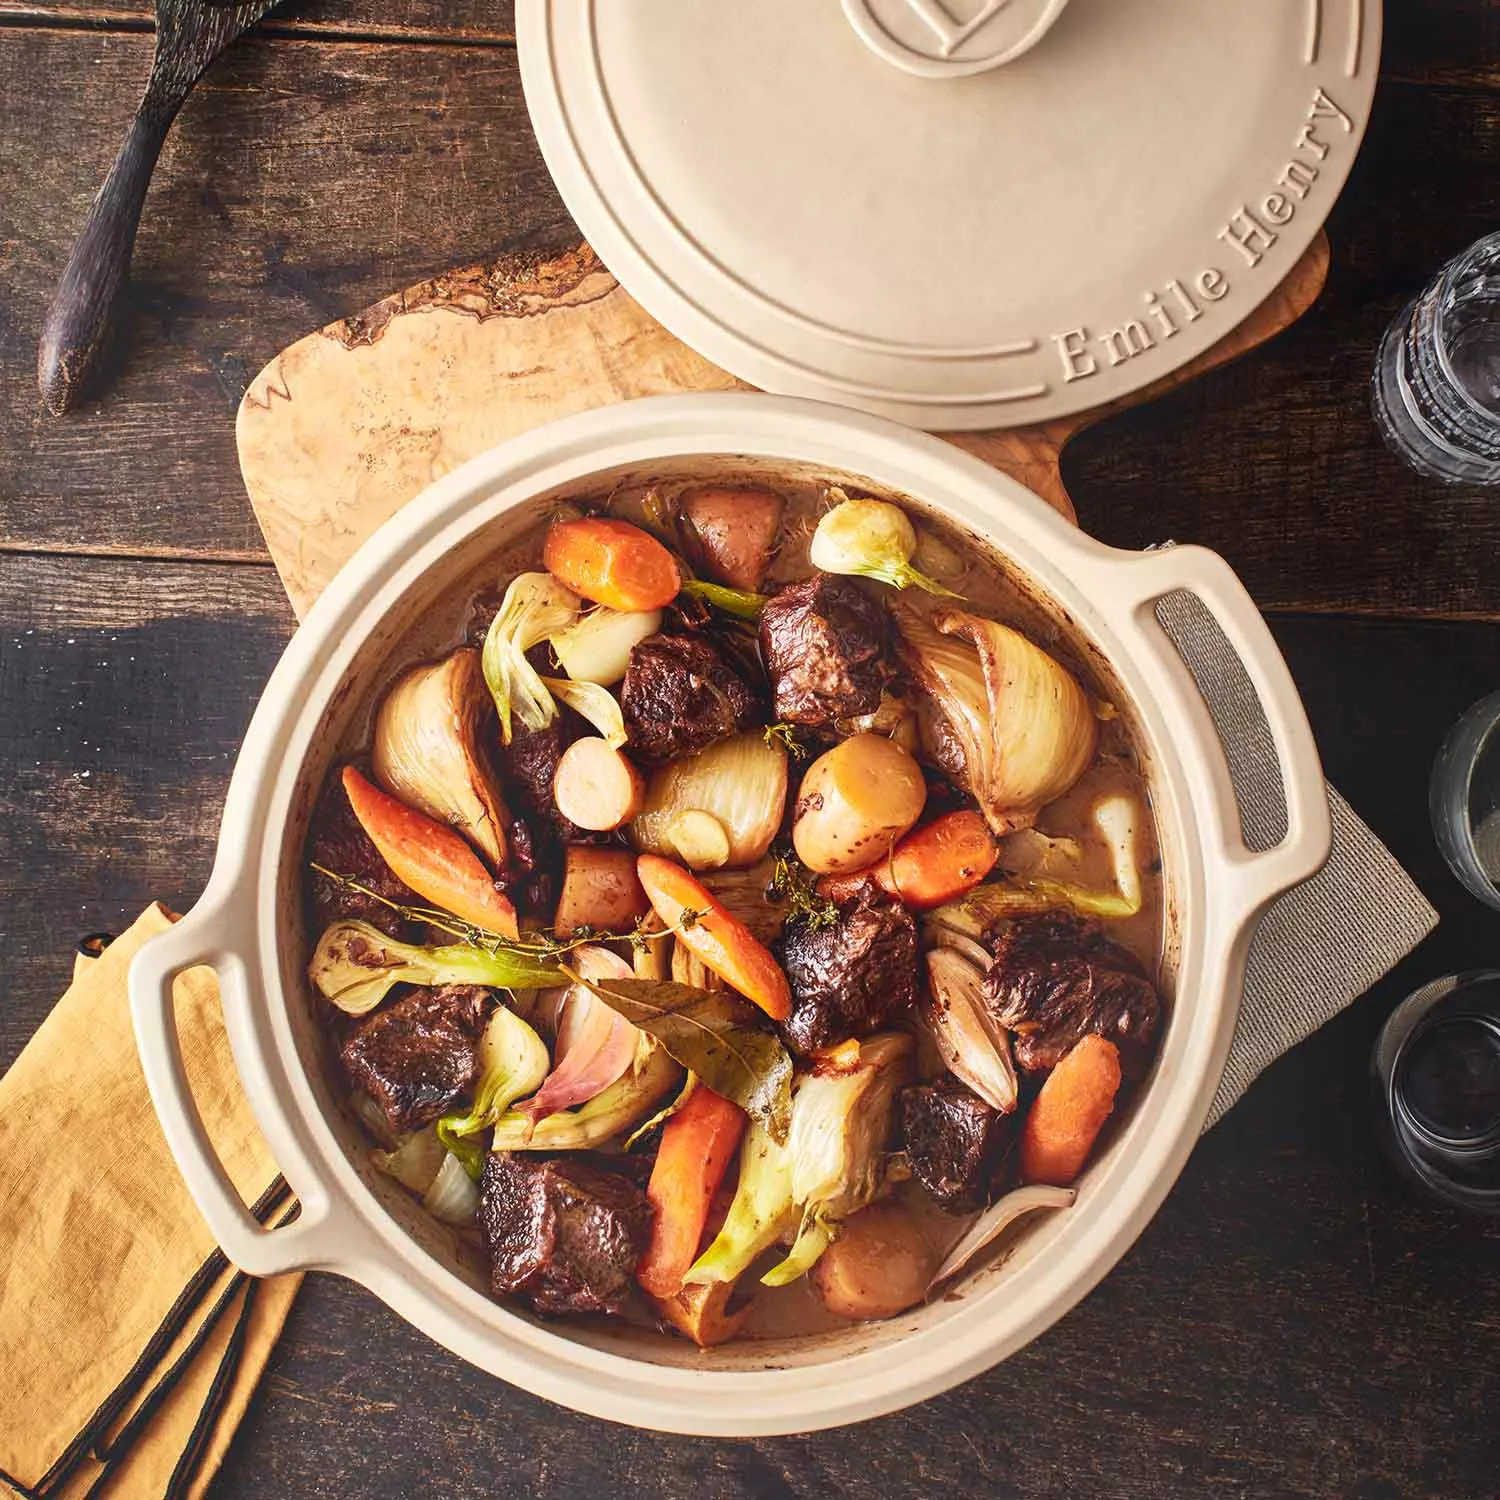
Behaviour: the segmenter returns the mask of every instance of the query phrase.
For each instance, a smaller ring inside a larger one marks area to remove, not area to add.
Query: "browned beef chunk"
[[[499,1294],[522,1292],[540,1313],[619,1312],[632,1289],[635,1268],[648,1246],[652,1211],[642,1188],[625,1176],[577,1155],[547,1158],[531,1153],[495,1152],[487,1157],[481,1181],[480,1223],[490,1251],[493,1289]]]
[[[423,1127],[445,1112],[471,1089],[478,1075],[478,1042],[495,1002],[489,989],[475,986],[446,986],[434,988],[419,988],[383,1006],[361,1022],[341,1046],[341,1059],[351,1082],[371,1096],[397,1134]]]
[[[554,837],[559,843],[589,838],[559,812],[553,799],[552,786],[558,762],[563,752],[579,734],[577,717],[564,711],[552,724],[541,730],[530,730],[518,723],[514,723],[511,744],[497,748],[497,762],[503,778],[508,799],[535,835]]]
[[[1013,1138],[1013,1118],[992,1108],[958,1080],[947,1076],[934,1084],[912,1086],[902,1093],[900,1105],[906,1152],[914,1176],[943,1208],[960,1213],[975,1212],[989,1200],[995,1178]]]
[[[1098,1033],[1118,1046],[1126,1076],[1139,1077],[1148,1066],[1160,1010],[1157,992],[1134,955],[1106,936],[1100,926],[1067,913],[1056,912],[1017,920],[1001,930],[991,944],[996,957],[985,978],[984,993],[998,1021],[1015,1033],[1014,1054],[1018,1065],[1028,1073],[1051,1070],[1084,1034]]]
[[[722,738],[764,721],[764,707],[752,689],[704,636],[656,634],[634,646],[621,691],[621,703],[632,753],[643,762],[656,763],[695,753]]]
[[[846,1039],[876,1030],[915,999],[917,951],[915,922],[904,906],[866,892],[856,901],[841,907],[837,921],[829,927],[792,926],[782,940],[781,955],[792,993],[792,1010],[780,1029],[788,1046],[803,1057]]]
[[[795,724],[816,725],[873,712],[879,704],[886,673],[884,658],[888,624],[882,608],[853,582],[840,576],[819,573],[781,590],[764,606],[760,621],[761,649],[773,690],[773,711],[777,720]]]
[[[331,774],[315,807],[307,842],[308,861],[350,878],[382,897],[409,906],[425,907],[429,904],[409,889],[388,867],[356,818],[337,774]],[[393,938],[408,939],[415,932],[414,926],[376,898],[341,886],[315,871],[309,876],[309,889],[314,916],[320,929],[340,920],[364,920]]]

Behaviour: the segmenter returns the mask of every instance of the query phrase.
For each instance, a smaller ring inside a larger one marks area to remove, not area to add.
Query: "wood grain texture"
[[[287,342],[430,271],[540,239],[558,246],[577,236],[556,198],[531,135],[511,49],[245,40],[208,75],[177,121],[151,189],[120,322],[130,357],[102,398],[63,422],[40,422],[31,374],[46,301],[147,74],[149,36],[0,28],[0,161],[30,163],[26,171],[6,171],[0,198],[0,277],[9,292],[0,315],[0,533],[8,546],[265,557],[234,466],[233,410],[252,372]]]
[[[255,376],[238,411],[236,433],[242,479],[293,606],[301,615],[363,540],[430,482],[494,445],[551,419],[637,396],[735,387],[738,382],[663,331],[620,287],[585,245],[545,262],[513,260],[458,270],[410,288],[292,345]]]
[[[0,113],[2,159],[33,162],[0,192],[0,264],[11,294],[0,314],[0,546],[149,555],[266,556],[234,470],[230,413],[254,371],[293,339],[424,275],[514,249],[560,248],[577,238],[535,151],[510,49],[247,40],[218,65],[178,123],[149,201],[125,320],[131,362],[104,400],[65,424],[38,424],[29,380],[42,306],[112,147],[99,122],[128,115],[145,75],[148,37],[0,28],[0,96],[22,102]],[[1356,174],[1333,219],[1334,260],[1325,297],[1295,331],[1256,356],[1164,400],[1101,425],[1075,443],[1064,473],[1086,527],[1132,546],[1170,535],[1226,548],[1261,602],[1270,606],[1500,614],[1500,577],[1486,562],[1500,547],[1500,511],[1481,490],[1448,490],[1416,478],[1385,453],[1367,417],[1366,381],[1380,327],[1445,257],[1500,220],[1500,91],[1385,85]],[[1467,38],[1476,57],[1487,33],[1470,10],[1442,6],[1435,25]],[[1386,64],[1398,72],[1427,33],[1416,21],[1394,36]]]
[[[484,45],[511,45],[514,39],[514,0],[393,0],[375,7],[356,0],[283,0],[261,26],[263,35],[406,40],[437,39]],[[0,0],[0,25],[41,24],[143,29],[150,27],[154,0]]]
[[[1490,0],[1446,0],[1439,6],[1427,0],[1385,0],[1387,71],[1389,77],[1437,85],[1500,83],[1500,13]],[[490,45],[506,45],[514,40],[514,0],[397,0],[375,7],[352,0],[284,0],[261,26],[265,34],[404,39],[438,38]],[[144,28],[150,24],[153,0],[0,0],[0,24],[61,24]]]
[[[0,927],[5,975],[0,988],[0,1069],[7,1065],[67,980],[75,938],[93,930],[118,931],[158,894],[172,904],[191,902],[207,877],[227,776],[253,704],[293,625],[273,570],[182,564],[140,572],[138,564],[0,555],[0,802]]]
[[[300,617],[366,537],[429,484],[477,454],[549,420],[645,396],[748,388],[655,323],[585,245],[547,261],[514,260],[463,268],[419,284],[307,337],[275,357],[252,381],[237,414],[236,439],[242,477],[273,559]],[[1320,235],[1283,283],[1238,329],[1190,364],[1113,406],[1031,427],[943,436],[1029,487],[1071,520],[1075,512],[1059,472],[1059,456],[1072,434],[1102,417],[1145,401],[1237,357],[1277,334],[1310,306],[1324,283],[1328,244]]]
[[[1464,705],[1496,686],[1500,625],[1285,616],[1272,622],[1310,707],[1328,770],[1442,909],[1441,929],[1395,976],[1271,1070],[1199,1148],[1161,1214],[1115,1274],[1058,1327],[996,1373],[914,1411],[844,1433],[740,1444],[658,1438],[569,1416],[467,1369],[350,1285],[313,1276],[214,1494],[219,1500],[275,1495],[645,1497],[1018,1495],[1103,1500],[1306,1497],[1310,1500],[1491,1500],[1500,1468],[1500,1241],[1494,1231],[1409,1201],[1373,1156],[1363,1088],[1369,1040],[1400,992],[1447,969],[1495,963],[1496,924],[1442,869],[1426,827],[1424,781],[1443,731]],[[290,341],[398,286],[516,247],[563,247],[574,237],[532,145],[507,47],[505,0],[308,0],[277,14],[282,33],[232,53],[179,123],[147,210],[130,324],[131,372],[85,420],[46,430],[33,424],[30,375],[42,305],[146,73],[145,0],[0,0],[0,387],[0,547],[265,558],[234,468],[230,414],[252,372]],[[1131,546],[1169,534],[1214,543],[1238,564],[1263,602],[1363,611],[1500,612],[1500,513],[1493,494],[1424,485],[1383,453],[1366,419],[1365,381],[1379,328],[1444,258],[1500,220],[1500,13],[1491,0],[1390,0],[1385,76],[1372,135],[1332,224],[1335,254],[1328,290],[1310,315],[1267,350],[1079,438],[1066,475],[1089,528]],[[66,981],[73,937],[121,923],[154,896],[189,905],[205,881],[234,748],[293,620],[271,568],[0,554],[0,1067],[12,1057]],[[446,32],[461,44],[374,46],[356,37]]]
[[[43,325],[38,354],[38,383],[45,410],[59,417],[74,407],[94,381],[108,348],[119,290],[129,270],[136,232],[151,177],[169,129],[194,85],[217,57],[262,16],[273,0],[243,0],[240,4],[209,6],[190,0],[158,0],[155,50],[145,90],[109,172],[89,208],[65,264]]]
[[[1275,622],[1334,777],[1443,910],[1443,927],[1400,972],[1269,1072],[1201,1145],[1158,1218],[1115,1273],[1057,1328],[998,1370],[923,1407],[848,1431],[743,1444],[657,1437],[569,1415],[463,1366],[353,1286],[312,1276],[213,1493],[219,1500],[288,1495],[483,1497],[505,1492],[548,1497],[788,1497],[905,1500],[937,1493],[1109,1500],[1197,1500],[1220,1495],[1347,1500],[1489,1500],[1500,1455],[1500,1232],[1409,1201],[1372,1153],[1363,1069],[1373,1032],[1403,989],[1444,969],[1493,961],[1494,924],[1445,874],[1427,831],[1422,792],[1430,760],[1451,718],[1494,682],[1500,626],[1287,617]],[[187,907],[205,880],[234,747],[292,621],[270,568],[48,558],[0,558],[0,699],[18,710],[0,717],[0,872],[6,940],[0,949],[0,1067],[8,1061],[66,981],[70,941],[86,928],[118,925],[152,894]]]
[[[1423,481],[1384,448],[1369,416],[1369,380],[1378,341],[1387,323],[1445,260],[1500,222],[1500,94],[1387,86],[1377,94],[1375,119],[1347,191],[1328,223],[1335,254],[1326,290],[1309,314],[1250,361],[1231,365],[1140,409],[1092,427],[1070,446],[1062,469],[1085,529],[1107,541],[1135,547],[1166,538],[1204,542],[1225,553],[1263,607],[1492,616],[1500,609],[1494,558],[1500,553],[1500,510],[1493,491]],[[1442,156],[1465,155],[1464,185],[1438,180],[1445,170],[1410,154],[1418,135]]]

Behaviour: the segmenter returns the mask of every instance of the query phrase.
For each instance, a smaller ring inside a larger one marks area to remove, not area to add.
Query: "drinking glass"
[[[1475,704],[1453,725],[1433,765],[1429,787],[1429,812],[1436,842],[1450,869],[1470,893],[1490,907],[1500,910],[1500,692],[1495,692]]]
[[[1383,337],[1372,384],[1372,403],[1376,421],[1388,445],[1418,472],[1449,483],[1500,484],[1500,232],[1484,237],[1451,262],[1391,324]]]
[[[1429,1195],[1445,1203],[1487,1216],[1500,1215],[1500,973],[1485,971],[1443,977],[1419,989],[1398,1006],[1381,1031],[1372,1056],[1372,1081],[1382,1144],[1399,1171]]]

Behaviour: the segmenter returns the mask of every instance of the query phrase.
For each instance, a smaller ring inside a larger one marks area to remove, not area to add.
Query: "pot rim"
[[[534,1392],[591,1414],[672,1431],[734,1436],[802,1431],[876,1416],[937,1393],[1012,1354],[1082,1299],[1140,1234],[1177,1177],[1207,1116],[1232,1040],[1252,922],[1273,898],[1323,864],[1331,838],[1318,758],[1300,703],[1264,623],[1226,563],[1198,547],[1127,553],[1088,539],[1015,481],[943,440],[820,403],[741,392],[631,401],[560,420],[490,450],[439,480],[370,537],[319,599],[277,666],[253,719],[231,782],[213,875],[203,899],[175,930],[143,948],[131,971],[132,1002],[149,1086],[188,1187],[232,1260],[259,1275],[314,1265],[350,1276],[459,1355]],[[1016,1307],[1009,1275],[990,1276],[965,1298],[965,1314],[838,1359],[836,1382],[826,1362],[750,1371],[703,1370],[634,1358],[558,1332],[485,1297],[410,1238],[360,1178],[323,1114],[293,1034],[277,918],[281,839],[321,719],[363,643],[426,571],[531,497],[623,467],[711,455],[758,457],[854,473],[927,504],[981,535],[1070,616],[1129,693],[1167,801],[1157,819],[1171,818],[1182,937],[1177,1003],[1169,1044],[1122,1134],[1132,1149],[1112,1152],[1084,1180],[1078,1206],[1049,1235],[1057,1253],[1025,1268],[1025,1306]],[[168,1021],[170,975],[198,961],[218,968],[232,1049],[259,1125],[304,1208],[297,1225],[269,1233],[254,1225],[232,1193],[192,1111]],[[1158,597],[1186,587],[1203,600],[1240,654],[1260,695],[1281,759],[1289,831],[1280,846],[1254,854],[1243,846],[1230,776],[1206,707],[1152,611]]]

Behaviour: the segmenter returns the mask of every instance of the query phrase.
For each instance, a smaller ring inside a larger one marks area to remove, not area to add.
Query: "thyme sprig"
[[[812,875],[790,851],[779,850],[774,852],[774,868],[769,887],[772,896],[786,903],[785,921],[799,923],[814,931],[834,926],[838,919],[838,910],[833,901],[818,892]]]
[[[768,745],[781,747],[794,761],[801,761],[806,759],[810,752],[807,746],[798,738],[795,728],[791,724],[780,721],[767,726],[763,731],[763,739]]]
[[[645,951],[651,939],[694,927],[705,913],[692,908],[684,908],[677,926],[646,930],[650,914],[640,919],[629,931],[617,931],[580,925],[567,940],[537,929],[526,938],[512,939],[498,935],[445,911],[431,907],[415,906],[391,900],[353,877],[332,870],[312,860],[309,867],[341,889],[368,897],[412,922],[432,926],[455,937],[466,944],[493,955],[505,951],[540,959],[558,958],[578,948],[595,943],[614,941],[629,942],[635,951]]]

